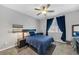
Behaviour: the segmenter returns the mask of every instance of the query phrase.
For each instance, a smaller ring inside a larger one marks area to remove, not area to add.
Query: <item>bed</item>
[[[45,54],[47,49],[51,44],[53,42],[54,42],[53,38],[48,36],[42,35],[33,35],[31,36],[27,36],[26,39],[26,43],[27,43],[37,49],[38,54]]]

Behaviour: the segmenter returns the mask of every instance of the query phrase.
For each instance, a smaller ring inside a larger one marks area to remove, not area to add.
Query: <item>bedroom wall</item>
[[[60,16],[65,15],[66,21],[66,40],[71,41],[72,39],[72,25],[75,24],[79,24],[79,11],[72,11],[74,12],[63,13],[59,15],[55,16],[56,17]],[[46,21],[41,21],[42,24],[41,27],[42,30],[40,30],[45,32],[46,27],[45,23],[46,25]],[[60,39],[60,38],[59,37],[59,39]]]
[[[26,15],[13,10],[7,8],[0,5],[0,50],[3,50],[7,48],[15,46],[17,41],[17,35],[19,34],[15,33],[11,33],[10,31],[12,30],[12,24],[20,24],[24,26],[24,28],[30,29],[31,28],[36,28],[38,31],[38,25],[37,27],[39,20],[34,20],[36,19],[32,18],[31,17]]]
[[[46,19],[42,19],[41,21],[40,19],[40,32],[44,32],[42,33],[46,34],[46,24],[47,20]]]
[[[68,42],[69,41],[73,40],[72,39],[72,25],[77,24],[79,24],[79,11],[75,11],[73,12],[72,12],[65,14],[66,18],[66,25],[67,29],[66,27],[67,34],[66,34]]]

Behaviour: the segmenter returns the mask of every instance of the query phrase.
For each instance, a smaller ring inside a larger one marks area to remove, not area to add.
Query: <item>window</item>
[[[56,18],[54,18],[53,22],[48,32],[61,32],[58,26]]]

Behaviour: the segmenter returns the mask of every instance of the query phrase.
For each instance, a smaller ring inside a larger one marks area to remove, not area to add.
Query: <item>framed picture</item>
[[[23,26],[24,25],[16,24],[12,24],[12,33],[22,32]]]
[[[23,25],[17,24],[12,24],[12,28],[23,28]]]

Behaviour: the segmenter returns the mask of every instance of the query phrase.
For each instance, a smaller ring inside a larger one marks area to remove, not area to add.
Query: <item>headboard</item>
[[[36,29],[23,29],[22,32],[32,32],[36,31]]]
[[[23,40],[24,38],[24,33],[26,32],[30,32],[28,33],[33,32],[35,32],[37,30],[35,29],[24,29],[22,30],[23,34]]]

